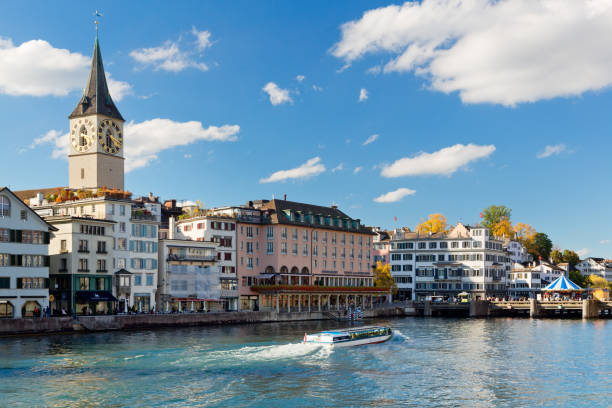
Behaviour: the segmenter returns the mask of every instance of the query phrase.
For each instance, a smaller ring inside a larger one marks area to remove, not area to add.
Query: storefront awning
[[[277,274],[269,273],[265,273],[257,276],[258,279],[269,279],[273,277],[279,275]]]
[[[108,302],[112,301],[113,302],[118,300],[110,292],[106,291],[76,291],[76,298],[81,301],[89,303],[90,302]]]

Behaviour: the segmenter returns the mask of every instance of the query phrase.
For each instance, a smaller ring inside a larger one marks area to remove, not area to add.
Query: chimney
[[[283,200],[286,201],[287,199],[287,194],[284,194],[283,196]]]
[[[169,216],[169,226],[168,239],[175,239],[176,226],[176,222],[175,218],[171,216],[170,218]]]

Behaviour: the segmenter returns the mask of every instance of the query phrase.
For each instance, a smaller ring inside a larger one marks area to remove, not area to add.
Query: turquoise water
[[[612,321],[500,319],[439,319],[406,318],[387,321],[398,334],[385,344],[339,349],[301,344],[304,333],[339,327],[335,322],[316,322],[174,329],[71,335],[56,335],[0,339],[0,406],[5,407],[240,407],[244,406],[295,407],[467,406],[472,407],[507,406],[569,406],[612,407]]]

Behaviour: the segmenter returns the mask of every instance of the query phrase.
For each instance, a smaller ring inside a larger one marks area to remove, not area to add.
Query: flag
[[[394,220],[396,222],[397,222],[397,218],[395,215]]]
[[[480,212],[480,218],[483,218],[483,214],[484,213]]]

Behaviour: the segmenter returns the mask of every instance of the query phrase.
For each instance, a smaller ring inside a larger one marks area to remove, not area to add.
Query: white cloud
[[[612,241],[608,239],[603,239],[605,240],[601,240],[600,243],[600,244],[605,245],[610,244]]]
[[[408,157],[400,159],[389,165],[382,168],[381,175],[385,177],[394,177],[420,175],[451,175],[459,169],[476,160],[487,157],[495,151],[495,145],[488,145],[480,146],[472,144],[465,145],[457,144],[432,153],[422,152],[413,157]]]
[[[194,54],[200,53],[212,45],[210,40],[211,34],[209,31],[199,31],[193,26],[191,33],[196,37],[195,49],[182,50],[180,44],[181,38],[177,41],[166,41],[163,45],[155,47],[137,49],[130,52],[130,56],[136,61],[144,66],[152,66],[155,71],[162,70],[170,72],[179,72],[189,68],[194,68],[206,72],[209,68],[205,63],[197,61]]]
[[[539,153],[536,157],[539,159],[545,158],[549,157],[553,155],[557,155],[565,151],[567,147],[563,144],[559,144],[557,145],[547,145],[544,150],[543,152]]]
[[[362,166],[358,166],[354,168],[353,173],[356,174],[363,170],[363,167]]]
[[[343,168],[343,163],[338,164],[336,167],[335,167],[331,169],[331,172],[334,173],[338,171],[342,171],[344,167]]]
[[[359,102],[361,102],[367,100],[369,96],[368,97],[368,92],[365,88],[361,88],[359,96]]]
[[[326,170],[325,166],[319,161],[321,161],[320,157],[314,157],[298,167],[287,170],[282,170],[275,172],[269,177],[260,179],[260,183],[267,183],[283,181],[290,179],[306,179],[322,173]]]
[[[587,255],[591,252],[591,249],[587,248],[584,248],[577,251],[576,252],[579,256],[581,258],[585,257]]]
[[[317,92],[322,92],[323,90],[323,88],[317,85],[312,85],[312,89]]]
[[[64,96],[73,91],[82,91],[86,84],[91,62],[90,57],[64,49],[55,48],[45,40],[31,40],[15,46],[12,40],[0,37],[0,93],[18,96],[22,95],[35,96]],[[107,78],[112,97],[115,101],[119,101],[126,95],[131,93],[131,85],[126,82],[113,80],[107,71]]]
[[[188,159],[193,157],[192,156],[191,154],[190,154],[184,154],[184,158]]]
[[[381,73],[382,69],[380,65],[376,65],[376,66],[371,67],[366,70],[366,73],[374,75],[377,75]]]
[[[198,141],[236,141],[240,127],[236,125],[210,126],[205,129],[200,121],[177,122],[167,119],[158,118],[138,123],[131,121],[125,124],[124,130],[125,150],[125,172],[147,166],[153,161],[157,159],[160,152],[176,147],[189,145]],[[52,159],[67,158],[69,150],[69,135],[56,130],[51,130],[41,137],[34,140],[30,148],[34,148],[40,145],[49,143],[53,145]]]
[[[269,82],[261,89],[269,95],[270,102],[275,106],[285,103],[294,103],[290,95],[290,91],[286,89],[279,88],[274,82]]]
[[[612,48],[609,41],[612,36],[612,4],[609,0],[593,1],[558,0],[469,0],[424,0],[419,2],[412,1],[366,11],[360,19],[341,25],[342,37],[331,49],[333,55],[344,60],[346,66],[367,55],[384,53],[393,55],[382,68],[383,72],[413,72],[427,79],[432,89],[446,93],[457,92],[464,103],[493,103],[508,106],[545,99],[579,95],[587,91],[599,90],[612,84]]]
[[[405,188],[397,188],[399,189],[381,195],[378,197],[374,198],[374,201],[380,203],[390,203],[399,201],[405,197],[411,195],[415,195],[416,191],[411,189]]]
[[[202,51],[207,48],[208,48],[213,44],[210,40],[211,34],[210,32],[205,30],[203,31],[198,31],[193,25],[192,29],[192,33],[196,38],[196,44],[198,51]]]
[[[296,79],[298,82],[302,82],[305,78],[305,76],[303,75],[298,75],[297,74]]]
[[[375,141],[379,138],[379,134],[374,134],[370,136],[363,142],[363,144],[364,146],[374,142]]]

